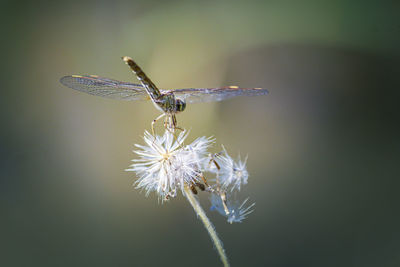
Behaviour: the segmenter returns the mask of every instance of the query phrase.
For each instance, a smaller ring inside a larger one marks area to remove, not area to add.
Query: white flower
[[[211,168],[211,171],[218,172],[218,178],[221,184],[221,187],[226,191],[229,187],[232,191],[235,189],[240,190],[242,184],[247,184],[248,180],[248,173],[246,168],[247,156],[243,162],[239,154],[239,156],[236,162],[229,156],[224,146],[223,151],[218,155],[215,158],[221,170],[218,170],[214,167]]]
[[[245,205],[249,198],[248,198],[241,202],[236,199],[236,196],[231,194],[227,196],[227,200],[226,205],[229,213],[227,214],[224,208],[220,195],[213,193],[211,197],[211,204],[212,202],[211,210],[216,210],[222,215],[226,217],[228,222],[231,223],[235,222],[241,223],[245,219],[246,219],[248,215],[254,211],[253,207],[255,206],[255,202],[245,208]]]
[[[208,154],[207,150],[209,147],[214,141],[211,137],[207,138],[203,136],[198,138],[190,144],[185,147],[185,148],[188,152],[192,153],[192,156],[197,159],[199,169],[203,169],[204,164],[208,159],[207,154]]]
[[[140,150],[133,151],[141,157],[131,161],[135,162],[125,171],[134,171],[139,177],[135,184],[137,188],[145,189],[147,195],[152,191],[157,192],[159,196],[165,199],[169,197],[174,197],[179,189],[183,190],[184,186],[188,184],[193,184],[199,181],[201,170],[200,165],[204,160],[206,151],[212,140],[203,137],[199,138],[189,145],[184,146],[183,143],[187,136],[187,132],[181,132],[176,138],[170,131],[165,131],[164,136],[153,136],[146,131],[144,135],[144,139],[147,146],[136,145]]]

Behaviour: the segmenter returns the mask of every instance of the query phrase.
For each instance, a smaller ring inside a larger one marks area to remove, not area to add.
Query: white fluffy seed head
[[[246,168],[247,156],[243,162],[239,154],[237,161],[234,161],[230,155],[229,155],[226,150],[223,146],[223,151],[213,158],[217,163],[220,168],[219,171],[216,167],[214,163],[210,165],[210,171],[218,173],[218,178],[220,183],[223,190],[229,191],[240,190],[242,185],[247,184],[249,175]]]
[[[222,216],[226,217],[228,222],[232,224],[232,223],[236,222],[237,223],[241,223],[245,219],[246,219],[248,215],[254,211],[253,207],[255,206],[255,203],[245,206],[248,200],[248,198],[243,201],[239,201],[236,197],[236,194],[228,194],[226,204],[227,209],[228,213],[226,211],[222,202],[220,195],[213,193],[211,197],[211,210],[215,210],[219,212]]]
[[[135,184],[137,188],[145,190],[147,195],[154,190],[163,200],[171,196],[175,196],[178,189],[182,190],[185,185],[198,182],[200,176],[202,163],[205,159],[207,150],[212,142],[211,138],[202,137],[197,139],[189,145],[184,146],[184,142],[188,134],[187,132],[181,132],[176,138],[170,131],[165,131],[164,136],[153,136],[146,131],[144,135],[145,146],[141,145],[134,145],[140,149],[133,151],[139,155],[139,159],[132,160],[134,163],[125,171],[134,171],[139,177]]]

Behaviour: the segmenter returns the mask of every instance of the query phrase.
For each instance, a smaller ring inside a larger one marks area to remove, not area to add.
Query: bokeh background
[[[256,210],[243,223],[230,225],[216,212],[208,212],[218,231],[233,266],[400,266],[399,172],[399,158],[400,2],[396,1],[219,1],[1,1],[2,52],[0,114],[1,121],[0,154],[0,266],[220,266],[220,261],[203,226],[183,196],[161,205],[153,194],[148,197],[133,188],[134,174],[123,171],[135,156],[131,151],[134,143],[142,143],[142,134],[159,112],[148,102],[121,102],[87,95],[62,86],[58,78],[71,74],[95,74],[125,81],[137,81],[119,57],[127,55],[132,56],[160,88],[211,87],[229,85],[270,88],[269,96],[233,99],[223,102],[190,105],[178,118],[180,124],[191,131],[190,139],[203,135],[216,137],[215,153],[223,143],[232,155],[249,155],[248,170],[251,176],[242,193],[256,203]],[[203,194],[199,198],[208,211],[208,197]]]

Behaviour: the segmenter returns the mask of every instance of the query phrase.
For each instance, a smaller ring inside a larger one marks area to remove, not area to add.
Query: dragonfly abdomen
[[[132,71],[137,77],[152,99],[155,101],[158,99],[162,96],[160,92],[153,82],[152,82],[137,64],[129,57],[126,56],[121,59],[123,59],[125,63],[129,65]]]

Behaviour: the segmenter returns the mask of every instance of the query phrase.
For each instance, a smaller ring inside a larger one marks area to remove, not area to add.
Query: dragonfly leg
[[[160,119],[166,115],[164,112],[163,114],[162,114],[152,121],[151,125],[152,131],[153,136],[155,136],[154,124]]]
[[[164,128],[171,133],[176,137],[175,134],[175,129],[172,123],[172,118],[171,114],[166,114],[166,116],[164,120]]]
[[[174,113],[172,116],[172,124],[175,131],[176,129],[182,131],[184,131],[184,129],[180,127],[177,126],[177,121],[176,116]]]
[[[175,130],[178,129],[182,131],[184,131],[185,130],[176,126],[176,119],[175,114],[173,114],[167,113],[164,122],[164,126],[166,130],[167,131],[171,133],[174,137],[175,140],[178,141],[178,138],[176,134]],[[183,143],[179,143],[179,145],[182,149],[183,147]]]
[[[169,124],[170,126],[169,120],[170,122],[170,116],[171,115],[167,114],[164,120],[164,128],[168,130],[170,129]]]
[[[171,133],[175,136],[175,127],[173,123],[173,115],[169,114],[167,114],[164,121],[164,125],[165,129]]]

